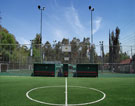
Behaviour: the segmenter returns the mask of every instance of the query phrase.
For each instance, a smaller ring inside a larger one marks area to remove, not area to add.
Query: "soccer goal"
[[[8,70],[8,64],[6,63],[0,63],[0,72],[7,72]]]

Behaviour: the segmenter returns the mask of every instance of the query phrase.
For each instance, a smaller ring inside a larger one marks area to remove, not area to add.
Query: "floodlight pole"
[[[33,55],[33,41],[35,40],[30,40],[31,44],[30,51],[30,57],[34,56]]]
[[[45,8],[46,7],[42,7],[42,9],[40,5],[38,5],[38,9],[41,10],[41,17],[40,24],[41,22],[40,27],[40,39],[41,37],[40,41],[41,45],[41,50],[42,48],[42,12]],[[41,53],[41,64],[42,62],[42,50],[40,51]]]
[[[0,22],[1,24],[2,17],[0,15]],[[1,10],[0,13],[1,15]]]
[[[90,6],[89,7],[90,12],[91,10],[91,54],[90,59],[91,63],[94,63],[94,52],[93,49],[94,51],[93,40],[93,26],[92,17],[92,13],[94,10],[95,9]]]
[[[42,43],[42,8],[41,11],[41,22],[40,31],[41,41],[41,45]]]
[[[103,41],[98,42],[100,43],[100,48],[102,61],[102,73],[104,69],[104,48]]]
[[[91,12],[91,42],[93,46],[93,28],[92,15],[92,9]]]
[[[30,40],[31,44],[30,51],[30,60],[29,58],[30,64],[30,71],[32,69],[33,59],[33,41],[35,40]]]

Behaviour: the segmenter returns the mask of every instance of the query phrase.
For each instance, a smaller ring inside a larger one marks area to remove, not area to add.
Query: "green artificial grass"
[[[90,104],[86,106],[134,106],[135,104],[135,77],[127,77],[129,78],[123,77],[115,77],[113,78],[67,78],[68,84],[68,104],[78,104],[82,103],[91,102],[99,99],[103,96],[101,93],[88,89],[89,88],[94,88],[102,91],[106,94],[106,98],[104,100],[94,104]],[[62,87],[44,88],[35,90],[29,93],[29,96],[33,98],[41,101],[46,102],[57,104],[65,104],[65,78],[55,78],[57,77],[52,78],[44,77],[36,77],[16,76],[0,76],[0,106],[50,106],[48,105],[41,104],[30,100],[26,97],[26,92],[33,88],[47,86],[64,86]],[[88,88],[69,87],[72,86],[77,86],[86,87]]]

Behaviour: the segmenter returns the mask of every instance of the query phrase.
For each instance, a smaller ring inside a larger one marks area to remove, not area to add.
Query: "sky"
[[[110,32],[115,30],[117,26],[120,28],[120,42],[124,45],[135,45],[135,0],[0,0],[0,17],[1,15],[2,19],[0,22],[1,25],[7,29],[10,33],[14,35],[17,40],[21,44],[30,44],[30,40],[34,39],[37,33],[40,33],[40,15],[41,11],[36,7],[41,4],[41,7],[45,7],[45,10],[43,11],[42,36],[43,44],[47,41],[53,43],[54,40],[60,41],[64,38],[67,38],[71,40],[75,37],[80,39],[82,41],[84,37],[91,37],[91,16],[90,11],[88,8],[90,4],[95,10],[92,12],[93,16],[93,41],[95,45],[99,45],[99,41],[104,41],[104,45],[108,45],[109,31],[110,29]]]

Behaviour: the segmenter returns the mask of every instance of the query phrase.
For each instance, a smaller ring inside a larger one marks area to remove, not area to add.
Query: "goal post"
[[[8,70],[8,63],[0,63],[0,72],[7,72]]]

